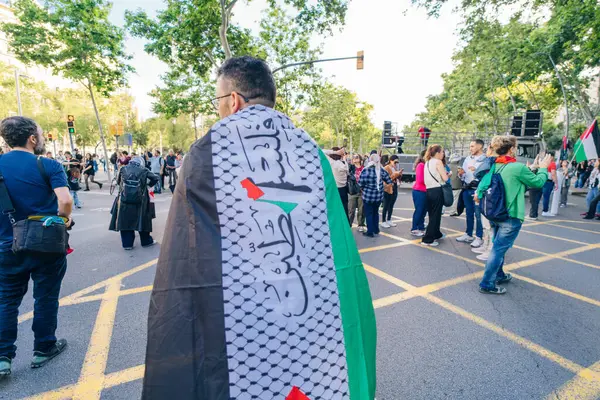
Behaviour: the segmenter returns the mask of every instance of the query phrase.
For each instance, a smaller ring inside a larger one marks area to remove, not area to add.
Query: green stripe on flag
[[[337,282],[344,335],[350,394],[351,400],[370,400],[374,399],[376,387],[376,322],[368,280],[348,223],[348,218],[343,208],[331,168],[326,155],[319,149],[326,193],[327,211]]]
[[[578,139],[576,143],[574,148],[576,151],[575,156],[577,163],[587,160],[587,158],[583,144],[581,139]]]

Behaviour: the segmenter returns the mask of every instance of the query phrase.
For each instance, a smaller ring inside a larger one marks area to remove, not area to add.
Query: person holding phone
[[[398,196],[398,180],[401,179],[403,170],[398,170],[399,160],[398,155],[393,155],[389,158],[385,154],[382,158],[382,163],[392,182],[390,185],[384,185],[383,210],[381,227],[388,228],[397,226],[397,224],[392,221],[393,208]]]

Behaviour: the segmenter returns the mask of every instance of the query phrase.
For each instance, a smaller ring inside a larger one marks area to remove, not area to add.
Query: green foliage
[[[322,147],[330,148],[336,146],[341,147],[345,141],[348,151],[361,151],[365,152],[380,146],[381,132],[371,123],[370,116],[373,109],[372,105],[359,101],[356,94],[344,88],[328,84],[320,88],[316,96],[316,100],[308,110],[298,116],[299,126],[306,130]]]
[[[562,79],[566,92],[566,100],[570,111],[571,121],[589,123],[600,111],[600,104],[594,104],[586,90],[594,76],[590,72],[600,77],[597,67],[600,60],[600,4],[595,0],[528,1],[518,2],[511,0],[463,0],[460,9],[466,19],[461,34],[463,45],[454,55],[455,68],[450,74],[444,75],[444,92],[428,98],[425,112],[419,115],[410,128],[423,124],[447,130],[481,130],[505,133],[510,115],[516,110],[539,108],[545,112],[545,121],[552,120],[565,103],[558,76]],[[501,24],[491,15],[496,7],[518,3],[517,11],[506,24]],[[524,19],[523,14],[529,7],[535,9],[541,5],[547,6],[550,13],[546,21],[542,23]],[[446,1],[414,0],[414,4],[425,7],[435,15]]]
[[[16,0],[13,4],[15,16],[19,19],[19,23],[3,23],[2,28],[8,36],[10,47],[18,59],[28,65],[35,64],[51,68],[54,73],[95,88],[105,96],[127,83],[126,74],[134,70],[126,63],[131,57],[125,53],[123,44],[124,34],[123,30],[110,23],[107,19],[111,9],[111,3],[104,0],[46,0],[43,8],[33,0]]]

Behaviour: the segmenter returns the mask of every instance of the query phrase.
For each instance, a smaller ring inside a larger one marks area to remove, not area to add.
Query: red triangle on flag
[[[285,400],[310,400],[298,387],[294,386],[291,391],[288,395]]]

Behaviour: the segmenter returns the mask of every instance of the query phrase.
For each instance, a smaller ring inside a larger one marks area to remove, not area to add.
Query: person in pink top
[[[424,156],[425,150],[416,158],[415,163],[416,178],[413,185],[412,196],[415,210],[413,214],[411,234],[417,237],[422,237],[425,233],[425,227],[424,222],[427,211],[426,190],[426,186],[424,180]]]

